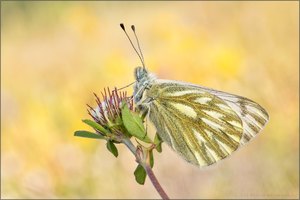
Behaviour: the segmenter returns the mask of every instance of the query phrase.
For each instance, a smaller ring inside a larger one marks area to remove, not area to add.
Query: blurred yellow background
[[[135,182],[133,174],[136,164],[133,156],[125,147],[118,145],[120,156],[116,159],[107,151],[104,141],[73,137],[74,130],[91,130],[80,121],[88,117],[85,103],[95,106],[93,92],[100,93],[106,86],[121,87],[134,81],[133,72],[134,68],[140,64],[139,60],[119,26],[122,21],[128,26],[135,23],[148,69],[161,78],[185,81],[245,96],[261,104],[269,112],[270,120],[266,127],[257,138],[225,160],[211,167],[200,169],[187,163],[163,144],[163,154],[155,154],[154,172],[171,198],[299,198],[299,90],[299,2],[20,2],[2,2],[1,1],[1,198],[159,198],[149,180],[142,187]]]

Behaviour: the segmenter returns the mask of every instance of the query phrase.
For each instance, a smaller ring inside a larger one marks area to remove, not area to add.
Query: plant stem
[[[126,138],[122,139],[122,141],[129,149],[135,156],[136,158],[136,148],[133,144],[129,139],[124,139]]]
[[[153,170],[151,168],[150,164],[141,159],[141,157],[137,155],[137,150],[135,146],[133,144],[129,139],[123,139],[122,141],[129,149],[134,155],[136,157],[136,161],[140,164],[142,165],[151,181],[151,182],[155,188],[157,192],[158,192],[162,199],[170,199],[166,193],[161,186],[159,182],[154,174]]]
[[[161,197],[161,198],[165,200],[170,199],[166,193],[161,186],[156,177],[154,174],[154,173],[152,169],[149,164],[146,163],[146,164],[142,166],[145,168],[146,172],[152,183],[155,188]]]

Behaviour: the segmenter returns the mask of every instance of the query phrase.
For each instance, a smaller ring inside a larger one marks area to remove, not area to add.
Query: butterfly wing
[[[146,98],[152,99],[149,105],[149,118],[155,126],[161,138],[165,142],[188,162],[200,166],[205,166],[210,165],[228,156],[240,146],[248,141],[256,135],[261,130],[268,119],[268,115],[264,109],[254,102],[243,97],[238,96],[186,83],[162,80],[156,80],[146,92]]]
[[[269,116],[265,109],[255,102],[249,99],[244,97],[231,94],[225,92],[219,91],[204,87],[201,87],[201,89],[217,96],[226,102],[237,114],[241,119],[243,123],[243,134],[241,140],[241,144],[239,145],[243,145],[255,137],[264,127],[268,121],[269,120]]]

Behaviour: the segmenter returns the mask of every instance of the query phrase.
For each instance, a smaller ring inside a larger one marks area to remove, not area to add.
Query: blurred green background
[[[162,154],[155,154],[154,172],[171,198],[299,198],[299,84],[299,2],[20,2],[1,2],[1,198],[160,198],[147,178],[144,186],[138,185],[134,179],[133,172],[136,166],[134,158],[126,148],[119,145],[119,158],[115,158],[107,151],[103,141],[73,137],[74,130],[89,129],[80,120],[88,117],[85,103],[95,106],[93,92],[100,93],[106,86],[121,87],[134,81],[133,68],[140,64],[139,60],[119,26],[122,21],[127,25],[135,24],[141,42],[147,68],[161,78],[186,81],[248,97],[260,103],[269,112],[270,120],[266,127],[258,137],[230,157],[213,166],[201,169],[187,163],[164,145]]]

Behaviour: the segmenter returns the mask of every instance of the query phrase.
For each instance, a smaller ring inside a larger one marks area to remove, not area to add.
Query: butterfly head
[[[137,104],[142,98],[143,94],[145,90],[151,86],[151,84],[155,78],[155,76],[147,71],[144,67],[136,67],[135,70],[135,76],[136,82],[134,86],[134,100]]]
[[[136,81],[138,82],[142,81],[142,79],[146,78],[148,76],[148,72],[145,68],[141,67],[136,67],[135,70],[134,74],[135,76]]]

